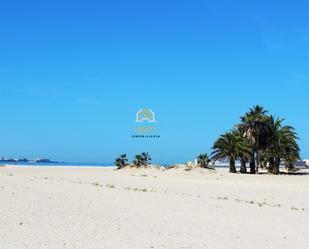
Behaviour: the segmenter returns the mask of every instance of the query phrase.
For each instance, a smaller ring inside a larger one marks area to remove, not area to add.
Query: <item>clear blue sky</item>
[[[15,157],[41,157],[74,162],[111,162],[118,154],[126,152],[131,160],[134,154],[143,151],[149,151],[155,162],[164,163],[188,161],[201,152],[210,152],[211,145],[219,135],[233,126],[247,109],[255,104],[260,104],[277,116],[286,117],[286,123],[294,126],[299,134],[303,157],[309,157],[309,19],[308,15],[309,5],[307,1],[233,1],[75,1],[12,1],[2,1],[0,11],[0,106],[1,112],[0,135],[0,156]],[[142,107],[149,107],[157,114],[160,139],[135,140],[130,137],[134,124],[135,112]]]

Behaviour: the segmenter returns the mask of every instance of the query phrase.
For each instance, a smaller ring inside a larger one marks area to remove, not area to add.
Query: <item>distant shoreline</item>
[[[48,166],[52,167],[65,166],[79,166],[92,167],[90,166],[97,167],[103,167],[114,166],[110,163],[111,164],[99,163],[60,163],[43,163],[25,162],[19,162],[16,164],[13,162],[0,162],[0,165],[19,166],[44,166],[48,167]]]
[[[4,163],[0,162],[1,167],[2,166],[4,165],[13,166],[32,166],[55,167],[61,167],[59,166],[68,167],[75,167],[73,166],[80,167],[117,167],[111,163],[30,163],[32,162],[26,163],[18,163],[16,164],[12,162],[6,163]],[[215,168],[226,168],[229,166],[221,165],[215,165]],[[174,164],[160,164],[160,166],[165,167],[167,167],[172,165]],[[236,166],[237,168],[239,167],[237,166]]]
[[[0,162],[0,166],[7,166],[26,167],[83,167],[88,168],[92,167],[101,168],[99,167],[105,168],[109,167],[112,168],[116,168],[116,166],[111,163],[62,163],[20,163],[16,164],[11,162],[9,163],[4,163]],[[214,165],[214,169],[226,169],[230,167],[227,165]],[[173,165],[174,164],[163,164],[159,166],[166,167]],[[296,167],[300,170],[305,169],[308,169],[304,167]],[[240,170],[240,165],[236,165],[236,169]],[[185,167],[185,163],[181,166]],[[286,168],[283,166],[281,166],[281,168]]]

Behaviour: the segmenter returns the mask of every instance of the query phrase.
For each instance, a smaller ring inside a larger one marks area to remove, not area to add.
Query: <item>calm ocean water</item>
[[[26,162],[18,162],[18,165],[21,166],[57,166],[86,166],[101,167],[112,166],[115,164],[111,163],[44,163]],[[0,162],[0,166],[2,164],[10,165],[14,165],[16,163],[10,162]]]
[[[22,162],[18,162],[17,166],[56,166],[54,167],[61,166],[82,166],[87,167],[85,166],[92,167],[101,167],[114,166],[114,163],[48,163]],[[1,162],[0,160],[0,165],[15,165],[15,163],[11,162]],[[224,168],[229,166],[227,165],[217,165],[214,167],[219,168]],[[163,166],[170,166],[167,164],[160,164]],[[239,166],[240,165],[236,165],[237,169]]]

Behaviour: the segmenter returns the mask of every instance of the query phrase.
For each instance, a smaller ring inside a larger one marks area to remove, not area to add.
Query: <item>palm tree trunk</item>
[[[257,147],[256,152],[256,173],[258,173],[259,169],[260,157],[259,153],[259,149]]]
[[[246,160],[242,159],[241,158],[241,163],[240,172],[243,173],[247,173],[246,162]]]
[[[273,174],[277,175],[281,172],[279,170],[280,164],[280,158],[276,158],[275,161],[274,166],[272,172]]]
[[[230,158],[230,168],[229,172],[232,173],[236,173],[236,171],[235,160],[232,158]]]
[[[274,158],[270,157],[272,158],[269,158],[269,162],[268,173],[272,173],[273,172],[274,164]]]
[[[288,171],[292,171],[294,168],[294,164],[293,163],[289,163],[288,166]]]
[[[259,160],[260,162],[259,157],[259,128],[257,128],[257,132],[256,143],[256,173],[258,173],[259,167]]]
[[[250,174],[255,174],[256,173],[255,162],[255,153],[253,150],[252,155],[250,162]]]

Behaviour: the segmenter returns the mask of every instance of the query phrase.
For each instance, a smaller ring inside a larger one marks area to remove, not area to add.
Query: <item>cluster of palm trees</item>
[[[223,160],[228,160],[229,162],[231,173],[236,173],[235,162],[239,161],[241,165],[240,170],[241,173],[247,173],[247,169],[246,165],[249,164],[251,174],[258,173],[259,168],[267,168],[269,173],[274,174],[279,174],[279,170],[280,164],[284,162],[291,170],[293,167],[293,163],[300,158],[300,149],[297,143],[297,135],[294,128],[290,126],[283,125],[284,119],[276,118],[271,115],[267,115],[267,111],[262,107],[257,105],[252,108],[240,118],[240,123],[234,126],[234,128],[220,136],[215,142],[212,148],[213,150],[211,157],[212,161]]]
[[[131,166],[140,167],[144,166],[146,167],[149,163],[150,160],[151,162],[151,158],[148,152],[143,152],[143,153],[135,155],[135,159],[133,160],[131,164],[128,164],[127,154],[122,154],[117,158],[115,160],[115,164],[117,168],[117,169],[121,169],[127,166]]]
[[[204,168],[208,168],[211,161],[215,162],[219,160],[229,160],[229,171],[236,174],[236,162],[240,162],[240,173],[247,173],[247,165],[249,166],[251,175],[259,172],[259,168],[267,169],[270,174],[279,174],[280,163],[285,163],[289,170],[293,169],[293,164],[300,159],[300,149],[297,143],[298,138],[294,128],[283,124],[284,119],[276,118],[271,115],[267,115],[267,111],[262,107],[258,105],[250,109],[240,118],[240,122],[227,132],[221,135],[215,142],[212,148],[211,157],[207,153],[201,154],[197,157],[198,166]],[[147,166],[151,158],[147,152],[135,155],[135,159],[131,164],[127,164],[128,160],[125,153],[121,155],[115,160],[115,164],[119,170],[129,165],[136,167]]]

